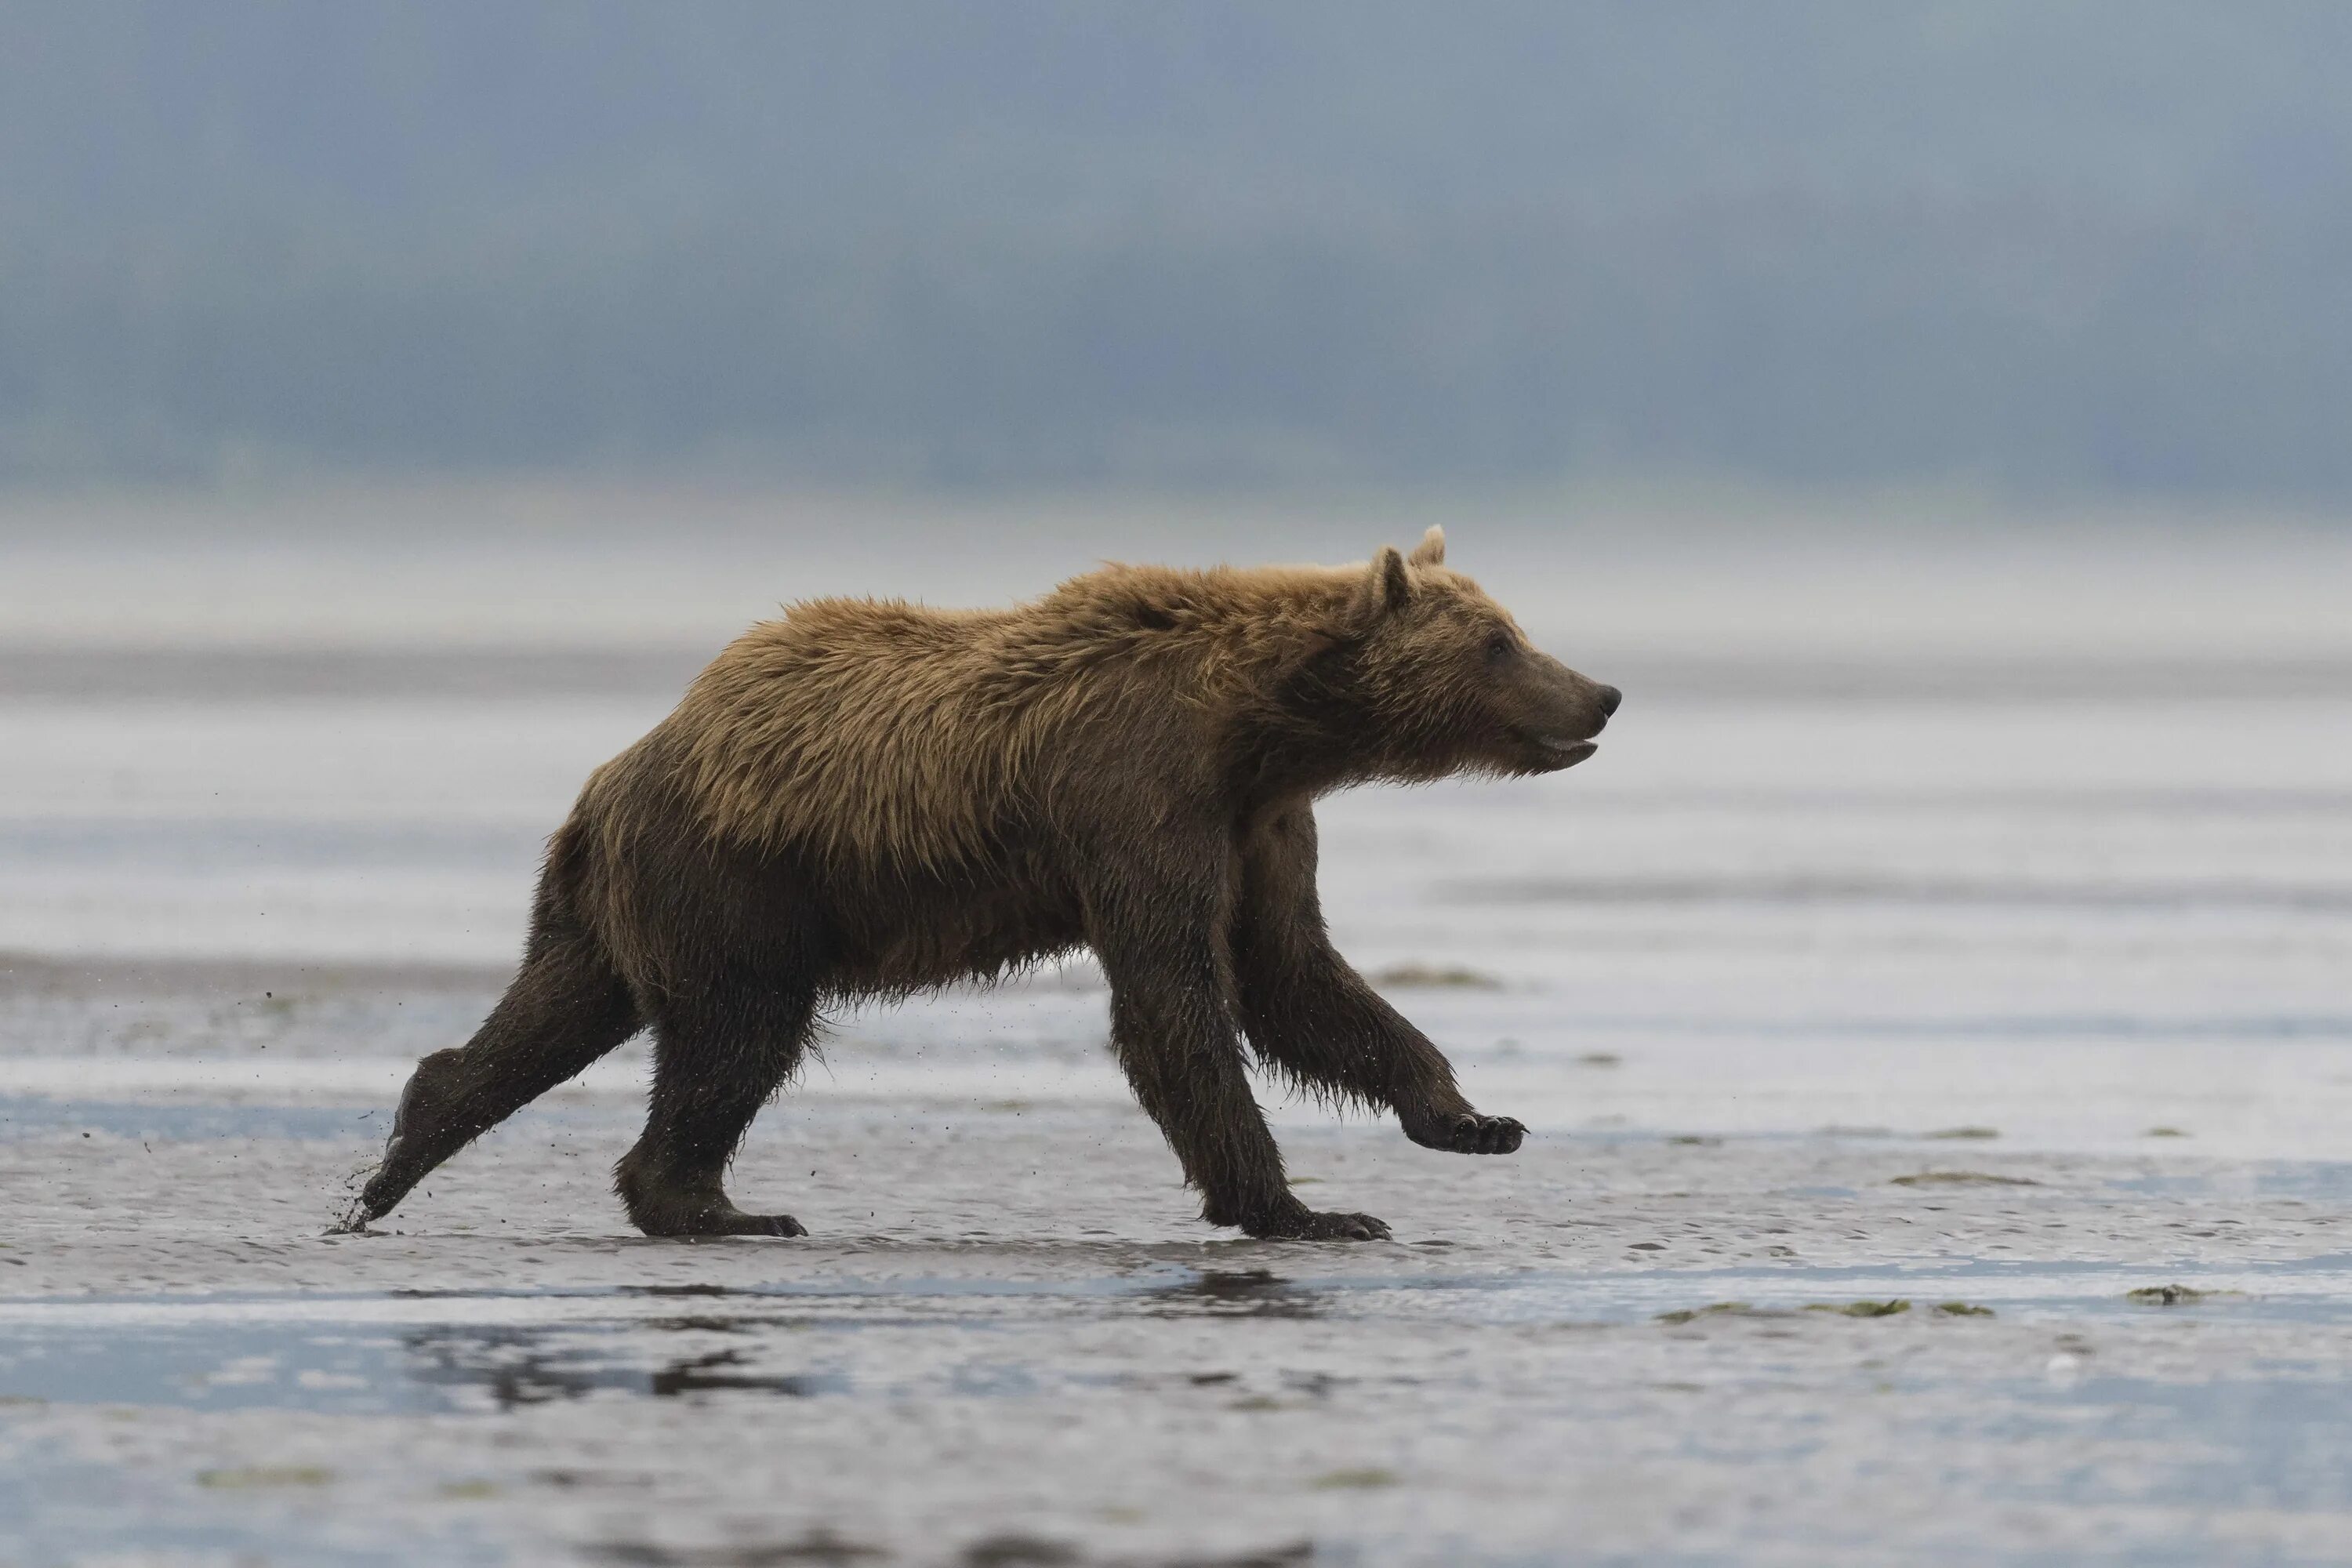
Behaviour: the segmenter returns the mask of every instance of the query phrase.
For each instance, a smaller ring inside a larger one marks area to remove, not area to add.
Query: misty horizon
[[[2016,494],[2339,504],[2352,490],[2352,314],[2343,303],[2352,249],[2352,14],[2319,5],[1539,6],[992,7],[282,6],[34,4],[0,16],[0,483],[180,482],[241,474],[749,473],[792,483],[977,489],[1072,485],[1510,487],[1666,475],[1778,486],[1962,485]]]

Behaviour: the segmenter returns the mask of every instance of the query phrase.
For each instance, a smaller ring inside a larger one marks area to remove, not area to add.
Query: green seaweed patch
[[[1400,1484],[1400,1479],[1394,1471],[1378,1466],[1334,1470],[1315,1478],[1310,1484],[1315,1489],[1369,1489],[1391,1487]]]
[[[2001,1135],[1997,1129],[1975,1125],[1965,1125],[1930,1131],[1923,1135],[1926,1139],[1942,1141],[1990,1141],[1999,1139]]]
[[[1417,963],[1403,963],[1382,969],[1370,977],[1376,985],[1402,988],[1441,988],[1500,990],[1503,984],[1495,977],[1465,966],[1438,965]]]
[[[1723,1141],[1720,1137],[1692,1134],[1668,1136],[1664,1142],[1670,1145],[1701,1147],[1719,1146]]]
[[[1802,1310],[1810,1312],[1831,1313],[1857,1318],[1879,1318],[1908,1313],[1912,1305],[1906,1299],[1891,1299],[1883,1300],[1862,1300],[1845,1303],[1809,1303]]]
[[[476,1479],[446,1482],[437,1489],[437,1495],[445,1500],[475,1500],[491,1499],[500,1495],[500,1489],[495,1482],[486,1479]]]
[[[259,1466],[203,1470],[196,1475],[197,1485],[215,1489],[244,1489],[285,1487],[323,1486],[334,1479],[333,1470],[319,1466]]]
[[[1996,1315],[1993,1309],[1960,1300],[1948,1300],[1936,1304],[1933,1310],[1939,1315],[1954,1317],[1992,1317]]]
[[[2176,1284],[2138,1288],[2126,1292],[2125,1299],[2137,1304],[2168,1307],[2192,1305],[2213,1300],[2243,1297],[2243,1292],[2232,1290],[2209,1290]]]
[[[1940,1185],[1979,1185],[2034,1186],[2042,1184],[2032,1179],[1973,1171],[1952,1170],[1921,1172],[1892,1178],[1892,1184],[1908,1187]]]
[[[1746,1301],[1720,1301],[1696,1308],[1684,1309],[1655,1314],[1655,1321],[1677,1326],[1710,1318],[1781,1319],[1794,1315],[1789,1310],[1758,1307]],[[1912,1303],[1904,1298],[1881,1300],[1864,1300],[1842,1303],[1808,1303],[1800,1310],[1859,1318],[1880,1318],[1904,1314],[1911,1310]]]
[[[2193,1135],[2179,1128],[2166,1125],[2149,1128],[2143,1132],[2142,1137],[2153,1139],[2185,1139]]]
[[[1696,1308],[1677,1310],[1656,1314],[1654,1321],[1670,1324],[1684,1324],[1707,1317],[1764,1315],[1748,1303],[1742,1301],[1718,1301]]]

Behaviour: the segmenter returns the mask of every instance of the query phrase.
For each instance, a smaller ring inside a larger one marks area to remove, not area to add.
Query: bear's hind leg
[[[804,1227],[789,1215],[751,1215],[737,1208],[722,1188],[725,1173],[750,1122],[797,1067],[814,1031],[816,988],[813,979],[762,971],[735,972],[671,997],[656,1022],[655,1078],[645,1133],[615,1169],[615,1187],[634,1224],[649,1236],[806,1235]]]
[[[391,1211],[425,1175],[478,1135],[545,1091],[578,1074],[635,1033],[641,1022],[626,986],[592,939],[581,931],[541,931],[507,992],[467,1046],[436,1052],[421,1060],[403,1092],[382,1160],[343,1223],[353,1231]]]

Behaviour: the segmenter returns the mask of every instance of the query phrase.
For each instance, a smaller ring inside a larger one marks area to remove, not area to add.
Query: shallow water
[[[1454,1160],[1266,1089],[1302,1196],[1390,1219],[1391,1245],[1275,1247],[1205,1230],[1102,1050],[1105,998],[1087,969],[852,1016],[745,1147],[738,1189],[810,1225],[804,1242],[654,1243],[626,1230],[605,1184],[640,1115],[645,1052],[628,1047],[440,1172],[374,1236],[327,1236],[412,1060],[472,1028],[517,948],[537,849],[586,771],[657,717],[689,658],[666,645],[596,652],[97,651],[61,644],[0,678],[0,1534],[6,1561],[447,1563],[2308,1563],[2352,1551],[2352,659],[2309,614],[2265,643],[2258,595],[2201,625],[2196,574],[2134,563],[2179,625],[2105,659],[2069,638],[1972,661],[1936,637],[1843,619],[1837,646],[1796,647],[1797,607],[1757,656],[1587,662],[1631,693],[1595,761],[1555,780],[1345,795],[1323,807],[1326,902],[1341,945],[1449,1050],[1475,1100],[1534,1130],[1517,1158]],[[1672,647],[1674,600],[1637,605]]]

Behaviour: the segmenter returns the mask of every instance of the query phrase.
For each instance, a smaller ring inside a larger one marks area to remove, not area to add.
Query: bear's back
[[[739,637],[696,679],[675,712],[591,787],[636,794],[648,778],[663,781],[709,832],[725,841],[801,852],[825,863],[939,869],[966,862],[1067,797],[1101,799],[1122,785],[1156,788],[1207,777],[1233,717],[1265,700],[1275,671],[1293,667],[1348,593],[1352,577],[1328,569],[1184,570],[1108,565],[1013,609],[938,610],[900,601],[834,599],[803,602]]]

